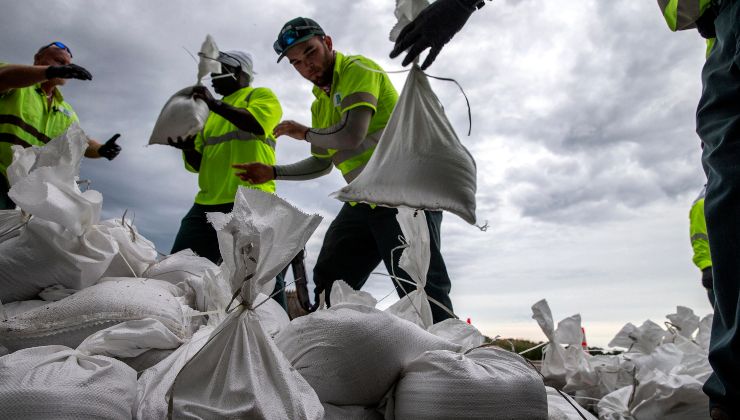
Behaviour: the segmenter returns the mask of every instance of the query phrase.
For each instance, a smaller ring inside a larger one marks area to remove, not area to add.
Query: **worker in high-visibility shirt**
[[[740,0],[657,0],[671,30],[696,28],[705,39],[714,39],[702,72],[702,92],[697,111],[697,133],[704,144],[702,162],[707,178],[705,205],[704,211],[711,254],[714,297],[714,314],[708,359],[714,371],[703,386],[710,400],[710,416],[714,419],[740,419],[740,257],[740,224],[738,218],[740,209]]]
[[[702,272],[701,282],[707,293],[711,305],[714,306],[714,297],[712,271],[712,266],[704,212],[705,189],[704,187],[693,203],[689,214],[690,224],[690,238],[693,251],[693,262]]]
[[[183,151],[184,164],[187,170],[198,174],[199,191],[190,210],[183,219],[172,248],[171,254],[187,248],[217,264],[221,257],[216,230],[207,220],[206,213],[211,212],[230,213],[233,209],[236,193],[239,186],[261,190],[270,193],[275,193],[275,182],[270,182],[258,185],[242,182],[233,176],[232,164],[247,161],[257,161],[275,165],[276,141],[272,131],[282,117],[282,109],[277,97],[270,88],[250,86],[254,76],[252,56],[242,51],[221,51],[217,59],[223,68],[221,74],[212,74],[212,85],[216,93],[223,96],[220,100],[215,98],[205,86],[199,86],[195,88],[193,97],[204,101],[211,111],[201,132],[188,138],[168,139],[169,144]],[[283,294],[283,273],[276,280],[275,298],[285,309],[287,306]]]
[[[79,122],[77,115],[72,108],[64,99],[58,87],[64,85],[67,79],[92,80],[92,75],[85,69],[72,63],[72,54],[70,48],[60,42],[53,42],[42,47],[35,53],[33,65],[25,65],[0,63],[0,209],[14,209],[15,205],[8,195],[9,185],[6,174],[13,157],[11,145],[19,145],[23,147],[43,146],[54,138],[64,134],[71,125]],[[85,156],[91,158],[104,157],[111,160],[120,153],[121,147],[114,142],[120,136],[116,134],[104,144],[89,138]]]
[[[333,41],[313,19],[298,17],[286,23],[281,30],[273,46],[280,59],[286,58],[298,73],[313,84],[314,101],[311,106],[312,122],[310,127],[291,120],[282,121],[275,129],[276,136],[285,135],[311,144],[311,157],[293,164],[277,166],[251,163],[234,166],[242,170],[237,176],[255,183],[277,180],[306,180],[324,175],[336,166],[348,183],[357,177],[365,168],[373,153],[398,99],[398,95],[387,74],[373,61],[361,55],[345,55],[333,49]],[[391,256],[393,249],[400,245],[398,238],[403,234],[396,218],[397,209],[358,203],[345,203],[327,231],[313,272],[317,298],[324,291],[327,296],[334,281],[340,279],[359,291],[381,260],[389,272],[395,272],[397,277],[410,278],[398,265],[400,253]],[[441,252],[441,211],[424,210],[430,235],[430,262],[425,289],[428,296],[440,304],[431,304],[434,323],[451,317],[452,305],[449,295],[451,284]],[[416,287],[404,284],[395,287],[401,297]]]

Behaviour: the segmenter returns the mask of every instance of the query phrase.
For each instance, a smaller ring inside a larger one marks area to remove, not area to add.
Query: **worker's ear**
[[[333,50],[333,44],[332,39],[330,36],[326,35],[323,40],[328,49],[331,51]]]

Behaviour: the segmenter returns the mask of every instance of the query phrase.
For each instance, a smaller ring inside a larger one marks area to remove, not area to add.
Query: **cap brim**
[[[288,51],[289,50],[297,45],[310,39],[316,36],[322,36],[324,35],[314,34],[310,34],[300,38],[297,40],[282,52],[279,56],[277,60],[278,63],[283,59]]]

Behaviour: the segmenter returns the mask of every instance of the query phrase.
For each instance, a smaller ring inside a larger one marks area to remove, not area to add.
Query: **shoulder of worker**
[[[337,66],[340,74],[347,71],[360,71],[381,74],[385,74],[383,68],[371,59],[361,55],[344,55],[337,51]]]

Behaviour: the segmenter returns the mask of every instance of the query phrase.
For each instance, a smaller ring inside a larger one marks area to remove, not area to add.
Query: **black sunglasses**
[[[57,48],[65,50],[69,53],[70,57],[73,57],[71,50],[64,43],[56,41],[49,44],[39,49],[37,53],[39,53],[44,50],[52,46],[56,46]]]

